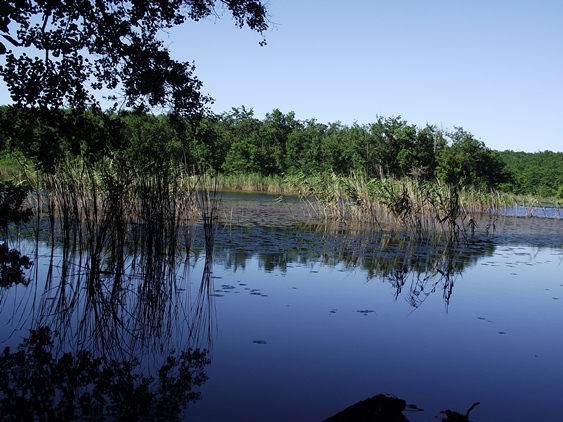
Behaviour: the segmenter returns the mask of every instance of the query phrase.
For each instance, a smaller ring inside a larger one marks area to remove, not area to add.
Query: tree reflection
[[[29,279],[25,277],[24,270],[30,269],[33,263],[28,256],[22,255],[20,251],[16,249],[11,249],[8,245],[8,237],[10,225],[15,225],[18,229],[23,223],[27,223],[31,219],[32,213],[31,209],[24,206],[25,200],[30,189],[27,185],[10,181],[0,181],[0,236],[3,240],[0,244],[0,287],[8,287],[19,284],[28,285]]]
[[[491,241],[477,236],[462,242],[418,236],[412,237],[405,233],[397,233],[379,230],[349,230],[344,227],[332,228],[325,225],[299,227],[299,229],[255,227],[229,227],[221,232],[215,250],[215,259],[234,271],[245,268],[246,262],[253,257],[258,258],[258,266],[267,272],[278,271],[285,273],[291,263],[303,265],[318,263],[334,266],[341,265],[350,270],[360,269],[364,271],[368,280],[381,279],[391,283],[394,298],[404,295],[411,308],[417,308],[433,293],[441,290],[447,308],[451,298],[455,281],[462,272],[483,257],[493,255],[495,247]]]
[[[455,281],[469,266],[473,265],[484,256],[492,255],[494,251],[494,246],[491,242],[479,240],[464,243],[454,242],[434,242],[430,239],[414,241],[400,237],[383,237],[379,243],[379,248],[362,261],[362,267],[368,271],[368,278],[381,278],[390,282],[394,290],[394,297],[398,298],[406,286],[405,298],[412,308],[418,308],[429,296],[437,291],[441,291],[447,308],[450,302]]]
[[[90,350],[80,350],[75,353],[57,354],[54,347],[54,337],[58,335],[48,327],[44,326],[31,331],[14,353],[7,347],[0,356],[0,388],[2,392],[0,407],[3,417],[12,420],[56,420],[65,421],[77,419],[106,417],[134,421],[144,418],[151,420],[178,420],[187,405],[198,399],[201,394],[193,389],[202,385],[207,379],[204,369],[210,362],[205,351],[188,349],[177,353],[172,351],[160,366],[155,377],[143,375],[139,370],[140,361],[135,358],[127,360],[113,360],[103,356],[95,356]]]
[[[204,300],[212,289],[212,268],[213,240],[211,236],[205,250],[206,262],[201,282],[200,297],[192,309],[190,293],[192,259],[199,259],[189,251],[197,221],[189,221],[176,202],[165,203],[146,189],[135,218],[109,201],[92,207],[90,203],[73,211],[77,197],[65,201],[66,189],[54,200],[47,198],[49,243],[46,270],[36,268],[31,279],[25,277],[25,270],[30,268],[31,260],[0,244],[0,265],[4,294],[13,294],[14,306],[1,302],[4,312],[13,312],[14,333],[29,330],[29,336],[13,351],[6,347],[0,359],[1,414],[10,420],[64,420],[107,417],[123,420],[177,420],[188,403],[200,398],[196,388],[207,380],[204,369],[210,362],[208,356],[214,316],[210,302]],[[47,238],[39,236],[46,228],[39,217],[35,229],[37,246]],[[22,290],[9,289],[17,282],[29,286]],[[14,340],[7,334],[3,341]]]
[[[25,270],[29,269],[33,264],[29,257],[21,254],[21,252],[15,249],[9,249],[8,244],[5,242],[0,243],[0,287],[6,288],[18,284],[28,285],[30,280],[25,275]]]

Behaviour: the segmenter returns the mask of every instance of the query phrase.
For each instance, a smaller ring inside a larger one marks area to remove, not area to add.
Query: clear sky
[[[260,35],[246,28],[238,30],[227,13],[223,18],[187,23],[169,33],[166,42],[176,59],[196,62],[196,74],[203,82],[203,91],[216,99],[213,111],[220,113],[242,105],[254,109],[255,116],[260,119],[277,107],[284,113],[294,111],[298,120],[315,119],[321,123],[366,124],[376,121],[377,117],[402,116],[408,123],[420,126],[432,124],[444,129],[462,127],[493,149],[534,152],[548,150],[563,152],[563,0],[267,0],[273,29],[266,33],[267,46],[259,47]],[[6,89],[0,86],[0,96],[7,96]]]
[[[267,46],[259,47],[260,36],[247,28],[239,30],[228,17],[187,24],[171,32],[168,41],[175,58],[195,61],[197,74],[204,84],[204,92],[215,98],[214,112],[223,112],[242,105],[253,110],[259,120],[276,107],[285,113],[294,111],[298,120],[314,118],[323,123],[340,121],[345,124],[367,124],[375,121],[377,116],[401,116],[410,123],[419,126],[434,124],[444,129],[460,126],[493,149],[534,152],[548,150],[563,152],[563,0],[349,0],[269,0],[269,9],[274,29],[266,33]]]

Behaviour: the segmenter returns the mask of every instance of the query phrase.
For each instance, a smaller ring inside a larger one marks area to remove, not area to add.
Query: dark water
[[[381,392],[392,393],[425,410],[424,414],[408,415],[410,420],[429,420],[446,408],[465,410],[475,401],[482,403],[474,412],[475,420],[559,420],[563,414],[557,406],[544,407],[541,403],[555,403],[562,392],[561,378],[563,280],[560,275],[562,252],[558,250],[523,247],[504,247],[470,265],[463,272],[445,280],[431,271],[423,274],[408,273],[399,293],[393,279],[371,278],[368,271],[343,264],[328,265],[321,260],[303,263],[293,262],[285,267],[266,270],[267,265],[254,255],[247,261],[243,270],[225,269],[214,270],[218,332],[213,348],[213,362],[208,373],[211,379],[203,388],[203,399],[191,409],[192,420],[320,420],[358,401]],[[444,286],[452,287],[451,297],[444,298]]]
[[[380,393],[390,393],[424,410],[404,412],[410,421],[437,421],[445,408],[464,413],[474,402],[481,402],[470,414],[473,421],[563,421],[563,411],[558,402],[563,393],[563,222],[559,220],[508,218],[497,223],[494,233],[480,234],[458,244],[412,241],[408,236],[341,227],[337,230],[303,224],[307,212],[298,201],[224,195],[223,224],[215,232],[212,261],[206,260],[202,231],[195,232],[189,255],[178,251],[176,259],[154,270],[132,252],[127,255],[121,293],[117,294],[109,287],[116,285],[115,274],[104,273],[94,282],[88,279],[88,260],[41,242],[19,241],[18,248],[35,259],[28,286],[12,285],[2,288],[0,315],[3,345],[15,349],[30,328],[45,324],[56,330],[61,349],[77,351],[87,347],[112,357],[136,355],[143,370],[153,371],[163,362],[166,352],[191,347],[208,349],[210,364],[204,366],[208,380],[196,389],[202,396],[190,405],[184,417],[193,421],[321,421],[354,403]],[[150,283],[139,278],[143,273]]]

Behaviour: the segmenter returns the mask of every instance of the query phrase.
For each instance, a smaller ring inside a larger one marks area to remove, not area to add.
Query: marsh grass
[[[279,194],[292,193],[285,181],[284,177],[275,175],[265,176],[255,173],[251,173],[247,174],[234,174],[232,175],[218,174],[211,176],[217,179],[217,189],[224,191],[241,191],[258,192]],[[207,177],[212,177],[208,175]]]
[[[489,228],[494,228],[496,219],[501,215],[510,203],[509,197],[495,192],[484,192],[460,186],[412,179],[396,180],[385,178],[368,178],[362,174],[354,174],[346,178],[331,173],[308,176],[301,174],[291,176],[287,182],[297,190],[299,195],[309,207],[311,216],[327,220],[336,220],[352,226],[362,226],[371,225],[380,229],[404,231],[418,238],[428,232],[444,236],[452,241],[474,233],[478,221],[486,220]]]
[[[186,289],[178,272],[188,260],[196,227],[203,220],[207,255],[211,257],[220,198],[217,192],[217,183],[201,178],[195,179],[178,164],[165,168],[141,170],[122,160],[106,158],[91,166],[80,159],[64,160],[54,174],[43,174],[37,177],[35,193],[29,197],[37,216],[35,229],[36,239],[49,237],[52,248],[51,264],[48,272],[46,286],[50,299],[43,302],[42,319],[48,319],[63,335],[73,336],[72,340],[115,355],[129,353],[142,347],[159,348],[158,343],[170,338],[173,323],[191,320],[190,332],[195,332],[200,318],[191,314],[192,309],[177,309],[181,304],[179,294]],[[201,283],[207,282],[203,292],[208,290],[211,270],[210,260]],[[75,334],[69,331],[71,315],[78,316]],[[204,303],[199,303],[194,312],[211,314]],[[61,264],[55,263],[54,248],[62,250]]]

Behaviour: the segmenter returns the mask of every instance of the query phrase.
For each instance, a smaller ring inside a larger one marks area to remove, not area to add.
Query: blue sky
[[[255,116],[260,119],[277,107],[284,113],[294,111],[298,120],[316,119],[321,123],[366,124],[376,121],[377,117],[402,116],[407,122],[420,126],[432,124],[446,130],[461,126],[492,149],[534,152],[548,150],[563,152],[563,0],[349,0],[268,0],[272,29],[266,33],[268,46],[259,47],[260,35],[246,28],[238,29],[226,13],[223,18],[187,23],[169,33],[165,40],[177,60],[195,61],[197,75],[203,82],[203,91],[216,99],[213,111],[220,113],[242,105],[254,109]],[[0,96],[7,98],[6,89],[0,86]]]
[[[476,0],[466,1],[440,0],[352,0],[348,2],[328,0],[269,0],[269,9],[274,28],[265,34],[269,45],[259,47],[260,36],[247,29],[237,29],[228,17],[187,24],[169,33],[169,46],[176,58],[195,61],[197,74],[204,84],[203,91],[215,98],[214,111],[221,112],[243,105],[254,110],[256,118],[261,119],[276,107],[285,113],[293,110],[299,120],[314,118],[323,123],[340,121],[345,124],[367,124],[375,121],[378,116],[401,116],[410,123],[419,126],[434,124],[444,129],[461,126],[492,149],[534,152],[547,150],[563,151],[563,136],[561,129],[563,116],[563,1]]]

